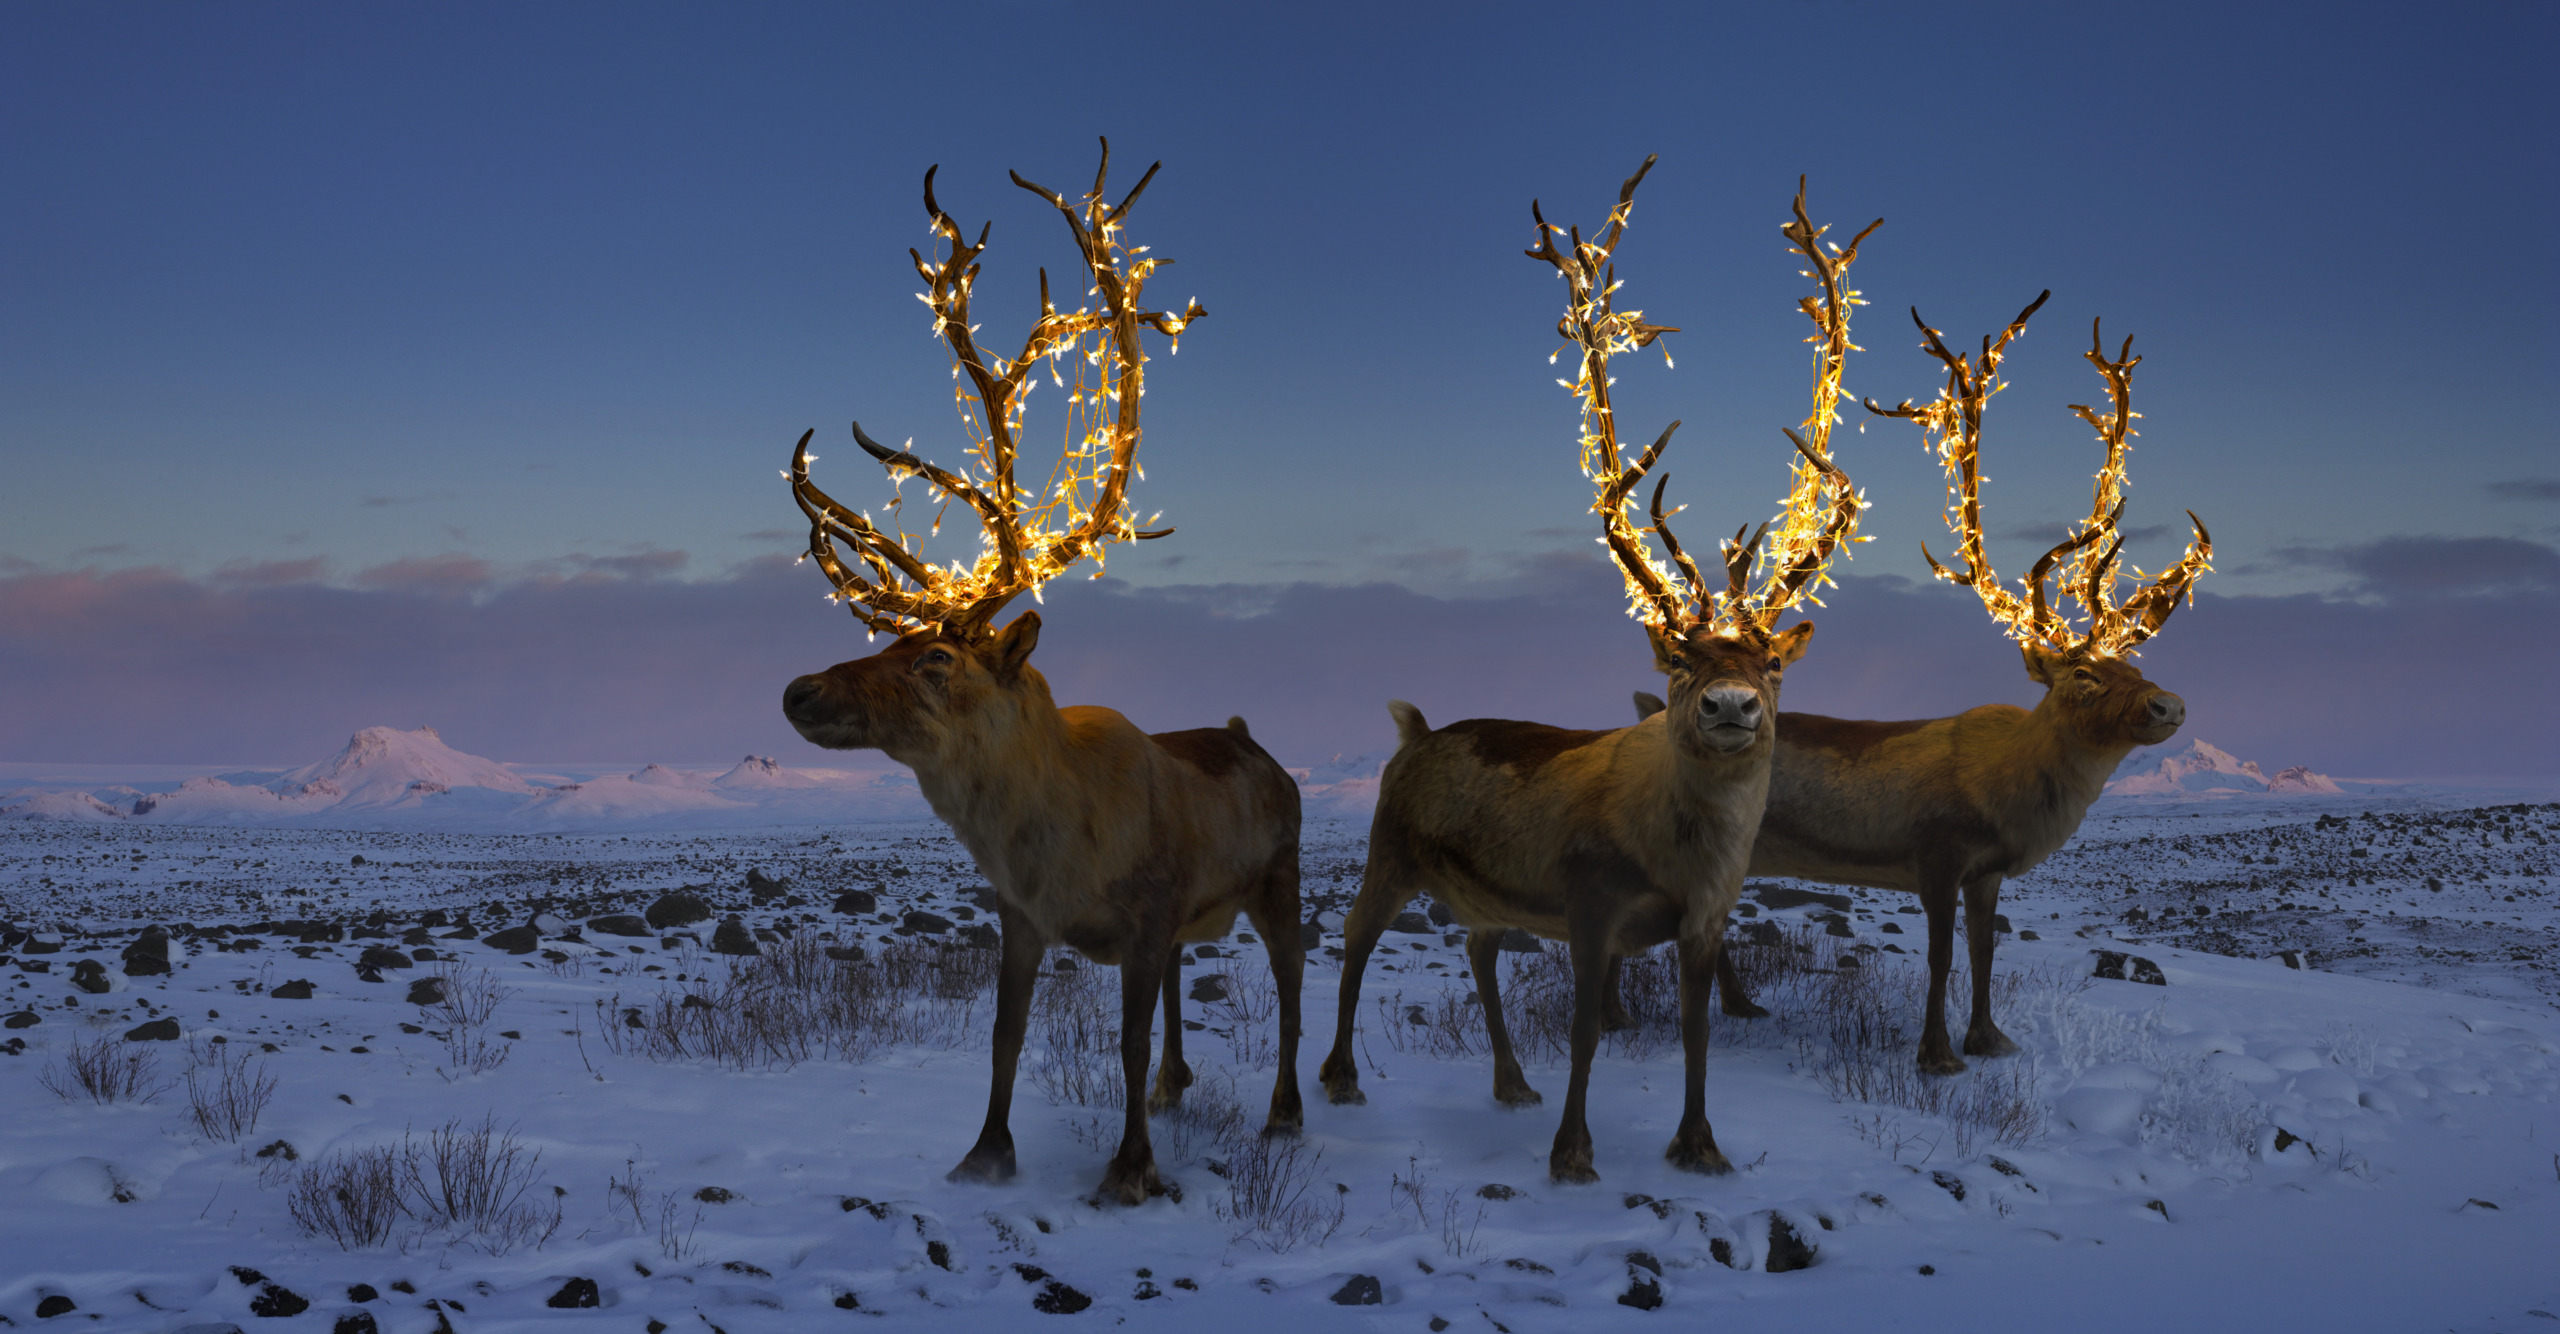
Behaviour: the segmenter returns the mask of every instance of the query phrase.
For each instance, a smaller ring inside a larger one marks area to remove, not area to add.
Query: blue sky
[[[478,605],[533,580],[724,586],[802,542],[777,470],[801,429],[841,441],[847,419],[947,458],[958,452],[946,370],[903,252],[927,241],[917,182],[937,162],[946,207],[996,228],[978,303],[994,344],[1020,337],[1038,267],[1072,264],[1062,226],[1003,173],[1073,189],[1108,133],[1124,180],[1163,159],[1132,233],[1178,261],[1154,290],[1212,313],[1151,376],[1141,506],[1182,529],[1111,564],[1134,588],[1216,587],[1243,609],[1268,585],[1392,583],[1435,599],[1545,596],[1591,550],[1571,402],[1546,364],[1561,285],[1520,253],[1534,196],[1554,219],[1596,220],[1635,163],[1660,153],[1620,258],[1629,302],[1671,325],[1677,364],[1623,362],[1620,403],[1632,422],[1688,421],[1665,464],[1699,534],[1773,509],[1807,377],[1796,276],[1776,231],[1800,172],[1820,221],[1886,220],[1855,273],[1869,300],[1849,388],[1890,402],[1934,389],[1903,309],[1970,339],[2051,287],[1985,435],[1995,560],[2014,574],[2084,505],[2095,444],[2063,407],[2099,392],[2080,355],[2092,315],[2141,350],[2130,551],[2156,563],[2193,507],[2216,532],[2215,594],[2359,604],[2469,596],[2487,621],[2553,591],[2560,469],[2548,423],[2553,182],[2542,71],[2560,24],[2547,6],[1910,6],[1796,2],[1758,6],[1239,6],[11,5],[0,19],[0,576],[39,601],[141,569],[203,588],[304,588],[353,596],[333,622],[349,637],[411,595]],[[1876,504],[1853,576],[1919,578],[1942,487],[1911,426],[1878,420],[1840,452]],[[21,617],[0,668],[38,675],[97,647]],[[820,465],[840,496],[872,487],[848,445]],[[1944,633],[1997,642],[1987,622],[1956,604]]]

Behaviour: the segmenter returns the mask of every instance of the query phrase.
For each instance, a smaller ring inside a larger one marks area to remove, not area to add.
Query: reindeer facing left
[[[956,472],[852,434],[898,483],[921,476],[935,501],[968,505],[984,530],[974,566],[927,564],[889,503],[893,532],[830,498],[809,480],[809,434],[801,437],[788,477],[811,526],[810,552],[861,622],[898,637],[885,651],[795,679],[784,691],[783,711],[804,738],[831,749],[877,749],[913,770],[924,797],[957,834],[997,893],[1002,950],[989,1107],[978,1140],[948,1178],[1000,1182],[1017,1170],[1008,1112],[1036,977],[1047,947],[1060,943],[1121,970],[1125,1132],[1101,1184],[1104,1197],[1133,1205],[1165,1190],[1153,1158],[1146,1116],[1175,1104],[1192,1078],[1181,1052],[1178,977],[1181,944],[1225,936],[1241,911],[1265,941],[1279,996],[1279,1069],[1264,1133],[1296,1133],[1304,1120],[1295,1070],[1303,953],[1298,939],[1300,799],[1292,778],[1250,737],[1245,723],[1149,735],[1108,707],[1058,707],[1031,657],[1042,623],[1032,610],[995,629],[997,611],[1092,555],[1098,573],[1107,544],[1169,534],[1139,530],[1122,511],[1140,434],[1145,329],[1174,340],[1206,312],[1194,301],[1179,313],[1141,309],[1143,285],[1166,262],[1124,242],[1121,223],[1156,167],[1115,207],[1104,196],[1108,142],[1092,190],[1076,202],[1012,175],[1064,215],[1090,281],[1085,308],[1059,312],[1041,272],[1041,312],[1019,357],[986,357],[976,344],[969,298],[988,231],[972,244],[936,202],[929,170],[923,195],[941,256],[913,256],[938,333],[950,346],[971,461]],[[1068,395],[1068,444],[1044,494],[1018,487],[1013,470],[1025,396],[1042,366]],[[1161,993],[1166,1045],[1152,1096],[1146,1090],[1152,1011]]]

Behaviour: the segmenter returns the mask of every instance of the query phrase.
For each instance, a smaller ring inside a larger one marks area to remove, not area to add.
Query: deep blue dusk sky
[[[927,244],[917,182],[938,161],[945,207],[996,229],[977,300],[991,346],[1018,342],[1039,266],[1072,265],[1062,225],[1004,171],[1074,192],[1108,133],[1123,187],[1161,158],[1131,235],[1179,261],[1152,289],[1166,306],[1196,294],[1212,314],[1151,376],[1140,505],[1182,532],[1114,559],[1113,575],[1238,612],[1297,606],[1307,632],[1233,670],[1233,709],[1414,620],[1327,618],[1275,586],[1391,583],[1431,601],[1597,597],[1571,401],[1546,363],[1562,287],[1527,258],[1529,200],[1587,224],[1646,153],[1661,154],[1620,255],[1626,302],[1687,331],[1620,367],[1622,409],[1643,434],[1686,418],[1666,465],[1700,535],[1771,511],[1807,382],[1796,276],[1776,231],[1799,172],[1838,237],[1885,217],[1855,275],[1869,299],[1848,387],[1888,402],[1934,389],[1903,308],[1969,341],[2051,287],[1985,435],[1995,562],[2014,575],[2083,507],[2096,445],[2063,407],[2100,392],[2081,354],[2092,315],[2141,350],[2130,554],[2151,564],[2173,552],[2183,507],[2214,526],[2219,567],[2152,657],[2188,635],[2298,671],[2386,681],[2370,655],[2342,663],[2295,611],[2390,627],[2395,603],[2475,609],[2489,671],[2547,650],[2560,558],[2560,457],[2548,421],[2553,198],[2546,72],[2560,29],[2548,5],[2107,6],[1791,3],[1750,6],[314,6],[10,5],[0,27],[0,690],[56,692],[0,729],[0,759],[300,760],[355,725],[430,722],[500,758],[695,758],[796,744],[745,702],[736,742],[547,701],[541,755],[524,753],[506,654],[579,664],[580,642],[529,646],[490,627],[509,594],[580,579],[640,622],[596,673],[649,676],[648,617],[759,583],[755,564],[802,543],[778,469],[801,429],[841,442],[847,419],[950,459],[961,436],[904,249]],[[193,603],[186,635],[249,634],[262,595],[330,609],[194,687],[232,700],[261,691],[260,650],[376,684],[279,700],[268,732],[217,736],[181,707],[147,720],[79,692],[100,655],[162,679],[223,657],[178,633],[115,650],[156,607]],[[1840,455],[1876,503],[1852,581],[1922,577],[1942,484],[1909,425],[1877,420]],[[1823,677],[1790,682],[1790,706],[1853,713],[2032,697],[1981,614],[1953,600],[1928,633],[1981,682],[1811,698]],[[428,604],[464,655],[486,634],[484,694],[403,694],[366,663]],[[1586,659],[1627,669],[1543,692],[1555,722],[1611,721],[1644,662],[1632,629]],[[1514,679],[1493,641],[1437,661],[1448,680],[1345,680],[1339,708]],[[2547,707],[2526,747],[2397,753],[2424,772],[2549,772]],[[2302,713],[2268,740],[2319,761],[2335,720]],[[821,478],[848,499],[877,489],[849,443],[835,447]],[[802,569],[816,634],[856,651]],[[1823,666],[1840,683],[1895,677],[1873,657]],[[1314,726],[1283,757],[1361,745]],[[2388,749],[2323,762],[2385,769]]]

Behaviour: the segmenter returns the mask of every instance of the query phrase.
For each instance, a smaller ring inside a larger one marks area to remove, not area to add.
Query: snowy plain
[[[1460,938],[1417,903],[1370,968],[1360,1014],[1365,1106],[1329,1106],[1313,1077],[1333,1029],[1339,915],[1357,888],[1366,819],[1312,815],[1303,866],[1314,929],[1298,1075],[1308,1100],[1293,1216],[1241,1199],[1274,1069],[1269,979],[1248,930],[1188,959],[1187,1049],[1200,1081],[1153,1137],[1180,1194],[1124,1211],[1088,1201],[1117,1134],[1116,1072],[1089,1022],[1114,970],[1050,961],[1013,1109],[1022,1174],[998,1188],[946,1184],[984,1109],[989,1012],[981,880],[938,823],[862,817],[896,795],[872,779],[801,778],[808,808],[738,798],[713,772],[620,781],[690,795],[527,816],[598,785],[426,792],[389,767],[372,806],[321,819],[263,807],[279,778],[244,775],[178,821],[177,775],[65,806],[60,782],[13,791],[0,827],[0,1013],[0,1314],[19,1327],[486,1330],[589,1321],[620,1330],[1009,1329],[1029,1324],[1544,1331],[1705,1319],[1733,1328],[2560,1330],[2560,934],[2550,793],[2348,784],[2337,794],[2185,786],[2103,799],[2071,846],[2004,892],[1999,1021],[2026,1051],[1941,1082],[1908,1077],[1922,921],[1904,896],[1755,881],[1734,929],[1770,1017],[1715,1020],[1707,1103],[1734,1175],[1684,1176],[1660,1159],[1678,1110],[1679,1056],[1654,994],[1595,1066],[1592,1119],[1602,1183],[1568,1189],[1544,1178],[1565,1070],[1552,1042],[1522,1051],[1548,1106],[1513,1112],[1494,1104]],[[352,1154],[486,1124],[518,1136],[539,1243],[401,1215],[381,1242],[344,1247],[295,1223],[294,1188]],[[672,1056],[633,1023],[677,1025],[753,1001],[738,979],[885,965],[939,959],[895,1022],[810,1048]],[[57,1096],[72,1049],[170,1019],[180,1036],[114,1047],[150,1059],[147,1100]],[[225,1140],[190,1115],[189,1070],[208,1088],[221,1059],[275,1081],[255,1127]],[[504,991],[477,1030],[410,998],[434,975]],[[711,918],[630,937],[598,924],[691,888]],[[1548,955],[1505,953],[1508,999],[1535,1010]],[[165,927],[172,971],[126,973],[128,947]],[[2093,976],[2104,950],[2152,962],[2160,984]],[[733,915],[760,955],[713,954],[714,928]],[[1309,773],[1320,798],[1361,778]]]

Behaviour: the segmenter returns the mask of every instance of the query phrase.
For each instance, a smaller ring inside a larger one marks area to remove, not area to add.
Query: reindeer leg
[[[987,1117],[977,1142],[961,1162],[947,1174],[947,1181],[993,1183],[1010,1179],[1017,1171],[1014,1144],[1009,1129],[1009,1110],[1038,966],[1045,948],[1030,923],[1001,903],[998,910],[1002,945],[994,1035],[993,1077]]]
[[[1298,1135],[1304,1127],[1304,1111],[1296,1070],[1302,1025],[1301,1006],[1305,956],[1298,929],[1300,906],[1298,851],[1294,844],[1275,860],[1267,874],[1262,905],[1251,917],[1265,942],[1278,996],[1278,1072],[1263,1135]]]
[[[1571,947],[1576,987],[1572,1034],[1572,1065],[1565,1105],[1550,1157],[1550,1179],[1565,1184],[1594,1184],[1600,1179],[1593,1165],[1593,1149],[1586,1114],[1590,1070],[1601,1036],[1602,984],[1607,974],[1608,940],[1615,934],[1594,923],[1576,922],[1573,929]]]
[[[1925,1074],[1942,1075],[1962,1072],[1967,1066],[1951,1047],[1944,1015],[1944,1004],[1953,957],[1953,938],[1957,891],[1954,875],[1924,871],[1919,895],[1927,916],[1929,983],[1923,1032],[1917,1058],[1918,1068]]]
[[[1124,1070],[1124,1137],[1100,1184],[1103,1198],[1134,1207],[1151,1195],[1166,1193],[1153,1158],[1147,1123],[1146,1074],[1150,1054],[1152,1019],[1171,944],[1160,936],[1127,942],[1121,957],[1123,1027],[1120,1044]]]
[[[1499,945],[1503,932],[1497,928],[1471,929],[1468,944],[1470,969],[1482,1007],[1494,1061],[1494,1098],[1505,1107],[1520,1108],[1539,1105],[1544,1099],[1528,1082],[1516,1057],[1501,1002],[1497,978]]]
[[[1357,1063],[1352,1048],[1362,978],[1370,956],[1384,930],[1411,897],[1416,879],[1405,865],[1385,866],[1379,861],[1380,833],[1372,828],[1371,860],[1364,873],[1362,887],[1344,926],[1345,949],[1338,1000],[1336,1042],[1318,1071],[1329,1101],[1337,1105],[1360,1105],[1367,1100],[1359,1088]]]
[[[1770,1011],[1754,1002],[1740,976],[1734,960],[1734,952],[1728,943],[1720,941],[1715,953],[1715,987],[1719,995],[1723,1012],[1730,1018],[1753,1019],[1768,1017]]]
[[[1993,954],[1996,938],[1993,918],[2002,881],[1998,875],[1985,875],[1963,889],[1972,989],[1972,1010],[1963,1052],[1970,1056],[1997,1057],[2015,1054],[2019,1047],[1994,1024],[1990,1000]]]
[[[1602,990],[1602,1029],[1604,1033],[1630,1030],[1636,1026],[1623,1006],[1622,983],[1624,956],[1614,952],[1609,955]]]
[[[1179,1105],[1184,1091],[1194,1082],[1192,1072],[1183,1056],[1183,1032],[1180,985],[1181,948],[1178,942],[1169,952],[1161,986],[1165,1028],[1163,1052],[1154,1087],[1146,1105],[1150,1114],[1164,1113]]]
[[[1721,929],[1694,937],[1685,935],[1677,944],[1681,969],[1682,1031],[1685,1063],[1683,1109],[1679,1125],[1665,1155],[1674,1168],[1706,1174],[1724,1174],[1732,1171],[1730,1160],[1718,1149],[1704,1107],[1704,1081],[1708,1052],[1710,989],[1717,975],[1716,963],[1723,950]]]

